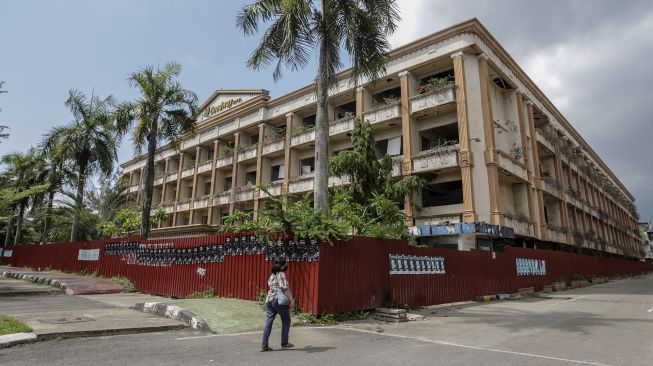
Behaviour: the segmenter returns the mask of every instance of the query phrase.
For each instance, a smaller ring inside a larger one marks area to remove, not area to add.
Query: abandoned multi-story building
[[[351,147],[350,134],[355,116],[371,122],[378,156],[393,156],[395,177],[431,172],[423,190],[406,198],[405,211],[411,224],[420,228],[427,244],[463,249],[479,248],[494,240],[532,247],[571,247],[629,255],[640,249],[635,199],[589,145],[479,21],[471,19],[390,51],[386,72],[379,80],[364,80],[354,89],[346,70],[340,73],[329,99],[330,155]],[[202,105],[196,134],[183,139],[179,151],[165,145],[156,152],[153,207],[161,207],[170,214],[170,220],[159,222],[152,235],[192,235],[214,231],[226,215],[236,210],[257,211],[265,205],[267,194],[256,187],[264,183],[272,195],[287,193],[302,195],[313,190],[314,150],[316,101],[312,84],[289,94],[272,99],[266,90],[218,90]],[[121,164],[132,204],[139,205],[143,198],[144,155]],[[345,180],[331,176],[329,185],[347,184]],[[422,208],[413,212],[414,202]]]

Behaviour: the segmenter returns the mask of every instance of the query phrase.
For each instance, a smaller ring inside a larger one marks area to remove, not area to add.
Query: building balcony
[[[171,202],[163,202],[159,203],[158,207],[162,209],[167,213],[169,214],[173,212],[174,210],[175,205]]]
[[[217,137],[217,128],[211,128],[211,129],[204,131],[200,132],[199,137],[199,142],[202,143],[208,141],[215,140]]]
[[[258,150],[257,144],[253,146],[247,147],[240,149],[237,156],[238,160],[236,161],[241,162],[256,159],[257,153],[257,148]]]
[[[238,126],[241,128],[256,124],[261,121],[263,120],[263,115],[264,111],[261,107],[255,111],[245,115],[238,117]]]
[[[216,205],[226,205],[230,203],[231,195],[231,191],[227,191],[219,193],[213,196],[213,204]]]
[[[154,186],[162,185],[164,183],[165,179],[165,175],[161,174],[157,174],[154,181]]]
[[[333,136],[349,132],[353,130],[354,122],[354,116],[347,116],[342,118],[341,118],[331,122],[329,128],[329,136]]]
[[[499,150],[496,154],[497,165],[502,169],[511,174],[525,181],[529,180],[528,179],[528,174],[523,164],[509,155]]]
[[[435,91],[428,93],[417,95],[411,98],[410,99],[410,109],[411,113],[414,113],[438,107],[449,103],[453,103],[456,101],[455,96],[455,86],[447,86]]]
[[[207,196],[204,196],[195,200],[194,199],[193,207],[194,209],[201,208],[205,208],[211,205],[211,196],[209,195],[205,195]]]
[[[560,198],[560,190],[558,185],[554,178],[548,178],[542,177],[541,182],[541,186],[542,190],[551,195],[555,197]]]
[[[165,181],[168,182],[176,181],[178,177],[178,173],[176,172],[170,172],[172,173],[168,173],[165,177]]]
[[[262,155],[265,155],[281,151],[283,151],[285,147],[285,140],[282,138],[277,140],[266,142],[264,143],[262,147]]]
[[[260,198],[264,198],[272,196],[277,196],[281,194],[282,193],[283,181],[274,181],[276,182],[272,182],[268,183],[266,188],[269,193],[269,194],[262,190],[260,190]]]
[[[535,236],[534,231],[534,227],[530,222],[520,221],[510,217],[504,216],[504,226],[510,227],[514,229],[515,234],[526,236]]]
[[[130,186],[128,191],[131,193],[133,192],[137,192],[139,189],[138,185],[134,185]]]
[[[401,156],[398,156],[393,158],[392,165],[392,175],[393,177],[397,177],[402,175],[402,171],[403,159]]]
[[[253,200],[254,198],[254,187],[243,187],[241,188],[237,188],[235,196],[235,200],[238,202]]]
[[[395,102],[390,104],[377,107],[365,112],[364,113],[364,120],[368,121],[372,125],[384,122],[395,119],[401,117],[401,102]]]
[[[176,211],[182,211],[190,209],[190,199],[188,198],[184,198],[186,199],[181,199],[176,205]]]
[[[222,136],[233,133],[237,128],[238,127],[235,119],[230,121],[226,122],[219,125],[218,126],[218,136]]]
[[[413,172],[418,172],[444,169],[458,166],[458,154],[459,148],[457,144],[452,146],[447,146],[425,151],[418,154],[411,158]]]
[[[295,146],[315,141],[315,128],[311,128],[311,129],[295,134],[291,136],[291,146]]]
[[[553,241],[562,243],[566,243],[567,242],[567,238],[565,233],[557,231],[551,229],[547,229],[546,231],[547,233],[547,237],[549,241]]]
[[[216,161],[216,168],[221,168],[227,166],[232,165],[233,161],[233,156],[231,155],[226,155],[228,156],[219,157]]]
[[[301,176],[294,179],[289,183],[288,192],[291,193],[295,193],[311,191],[313,190],[314,179],[313,175],[308,175],[306,176]]]
[[[212,160],[208,160],[208,161],[203,162],[198,165],[198,173],[210,172],[212,168]]]
[[[343,177],[335,176],[330,176],[328,180],[328,186],[339,186],[346,185],[351,183],[351,177],[349,176],[341,176]]]
[[[181,175],[182,178],[190,177],[190,176],[194,175],[195,169],[193,165],[192,167],[184,168],[186,169],[182,170]]]
[[[546,147],[549,151],[554,152],[555,152],[555,149],[552,143],[538,130],[536,130],[536,136],[537,142]]]

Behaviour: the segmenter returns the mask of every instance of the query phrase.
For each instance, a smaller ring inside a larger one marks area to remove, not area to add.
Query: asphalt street
[[[296,344],[296,349],[259,353],[260,332],[226,335],[208,335],[186,330],[155,333],[43,342],[0,351],[0,364],[5,365],[204,365],[217,364],[240,365],[276,364],[295,365],[317,364],[330,365],[423,365],[427,364],[448,365],[643,365],[650,366],[653,362],[653,276],[649,275],[551,295],[547,298],[465,305],[448,308],[431,308],[423,310],[426,320],[399,324],[389,324],[369,320],[327,328],[292,328],[290,340]],[[271,342],[272,347],[279,342],[278,330],[274,330]]]

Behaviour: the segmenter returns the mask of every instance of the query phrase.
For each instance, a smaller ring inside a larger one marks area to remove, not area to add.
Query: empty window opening
[[[452,123],[446,125],[437,127],[422,131],[419,132],[420,136],[421,152],[440,147],[453,145],[459,143],[458,134],[458,123]]]
[[[458,180],[456,181],[452,181],[426,185],[422,190],[422,207],[430,207],[448,205],[459,204],[463,203],[462,180]]]

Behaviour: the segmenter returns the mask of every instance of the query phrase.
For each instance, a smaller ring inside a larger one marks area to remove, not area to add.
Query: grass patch
[[[192,293],[185,298],[189,299],[205,299],[214,298],[216,297],[216,293],[215,288],[211,287],[204,291],[197,291]]]
[[[341,322],[348,321],[361,320],[366,319],[369,315],[369,313],[357,312],[349,312],[333,314],[323,314],[319,316],[316,316],[310,313],[300,312],[295,315],[293,326],[330,326],[337,325]]]
[[[112,277],[111,280],[115,283],[123,287],[125,293],[129,293],[136,292],[136,289],[134,285],[128,278],[119,276],[115,276],[117,277]]]
[[[26,325],[9,316],[0,315],[0,335],[5,335],[17,333],[27,333],[32,331],[32,329]]]

